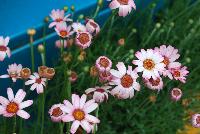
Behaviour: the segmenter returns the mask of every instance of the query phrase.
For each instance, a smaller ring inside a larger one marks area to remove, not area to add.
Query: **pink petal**
[[[118,64],[116,65],[118,69],[122,75],[126,74],[126,68],[123,62],[118,62]]]
[[[7,47],[7,51],[6,52],[9,58],[11,57],[11,53],[10,48]]]
[[[25,85],[29,85],[35,83],[35,80],[29,80],[25,82]]]
[[[4,60],[6,56],[6,52],[4,52],[0,51],[0,61],[3,61]]]
[[[80,121],[77,121],[77,120],[73,122],[71,127],[70,131],[72,134],[76,133],[77,130],[80,125]]]
[[[87,97],[85,94],[83,94],[80,99],[80,109],[82,109],[84,107]]]
[[[37,88],[37,84],[33,84],[30,89],[32,91]]]
[[[92,103],[92,104],[86,107],[84,107],[84,111],[87,113],[89,113],[95,110],[98,106],[98,104],[96,103]]]
[[[9,100],[2,96],[0,96],[0,104],[3,104],[1,105],[6,106],[9,102]]]
[[[17,113],[17,115],[25,119],[29,119],[30,118],[30,114],[23,110],[19,110]]]
[[[20,102],[19,108],[21,109],[31,106],[33,104],[33,100],[29,100],[22,102],[21,104]]]
[[[123,16],[124,17],[128,15],[129,10],[129,6],[121,6],[119,9],[119,16]]]
[[[5,113],[5,106],[4,108],[1,104],[0,106],[0,115]]]
[[[109,6],[111,9],[115,9],[119,7],[120,5],[118,1],[117,0],[113,0],[110,4]]]
[[[93,124],[100,123],[100,120],[94,116],[87,114],[85,117],[87,121],[93,123]]]
[[[9,75],[5,74],[6,75],[1,75],[0,78],[9,78]]]
[[[12,89],[10,88],[8,88],[7,91],[7,93],[9,101],[12,101],[14,98],[14,94]]]
[[[19,89],[15,96],[15,97],[14,101],[18,103],[21,103],[24,98],[25,98],[26,94],[26,92],[25,92],[21,89]]]
[[[81,123],[82,128],[88,133],[92,132],[91,131],[91,126],[86,120],[82,120]]]
[[[75,120],[73,116],[68,114],[68,115],[63,116],[62,121],[65,122],[70,122]]]
[[[78,95],[74,94],[72,94],[72,103],[75,108],[79,108],[80,103],[79,105],[80,102],[80,99]]]

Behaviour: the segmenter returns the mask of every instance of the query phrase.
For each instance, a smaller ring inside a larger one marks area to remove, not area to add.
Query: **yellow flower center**
[[[76,109],[75,111],[74,109],[73,115],[75,119],[76,120],[80,121],[84,119],[85,117],[85,113],[80,109]]]
[[[9,114],[10,113],[17,113],[17,112],[19,109],[18,103],[17,105],[15,102],[11,102],[7,105],[6,110]]]
[[[153,60],[151,59],[147,59],[143,61],[143,67],[148,70],[152,70],[155,66],[155,64]]]

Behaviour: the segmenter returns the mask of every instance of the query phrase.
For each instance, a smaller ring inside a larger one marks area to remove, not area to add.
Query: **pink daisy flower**
[[[99,72],[99,79],[101,83],[108,82],[110,82],[113,78],[112,74],[108,71],[103,71],[105,72]]]
[[[11,52],[9,47],[7,47],[10,39],[11,38],[7,37],[4,39],[1,35],[0,38],[0,61],[3,61],[5,59],[6,55],[9,57],[11,56]]]
[[[163,72],[165,65],[163,62],[164,58],[157,52],[155,52],[151,49],[148,49],[146,52],[143,48],[140,53],[139,51],[134,55],[140,60],[133,60],[133,62],[132,63],[138,66],[135,70],[138,72],[143,72],[143,73],[142,77],[148,79],[152,78],[151,77],[155,80],[157,77],[161,77],[160,76],[159,72]]]
[[[163,82],[161,77],[159,77],[154,80],[153,78],[147,79],[143,79],[143,80],[145,84],[149,89],[161,91],[159,90],[163,89]]]
[[[56,104],[54,105],[53,105],[49,111],[50,116],[52,121],[55,122],[61,122],[63,117],[65,114],[61,109],[61,106],[63,106],[63,104]]]
[[[37,93],[39,94],[44,92],[44,87],[47,85],[45,83],[47,79],[45,78],[41,78],[38,73],[34,73],[34,74],[30,76],[30,80],[26,81],[25,84],[26,85],[31,85],[30,91],[31,89],[32,91],[36,89]]]
[[[84,93],[81,97],[81,98],[77,95],[76,94],[72,94],[72,105],[68,100],[64,100],[64,106],[61,106],[61,108],[64,112],[68,113],[64,116],[63,117],[63,122],[71,122],[73,121],[70,132],[73,134],[76,132],[80,125],[87,133],[90,133],[92,131],[92,127],[91,123],[94,124],[100,123],[100,120],[97,118],[89,114],[90,113],[95,110],[98,106],[98,105],[93,99],[86,102],[86,99],[87,97]]]
[[[16,63],[9,65],[7,70],[8,74],[2,75],[1,74],[0,78],[11,78],[13,82],[16,82],[17,79],[21,78],[20,75],[20,73],[22,69],[22,65],[21,64],[17,65]]]
[[[178,49],[176,49],[170,45],[169,46],[163,45],[161,46],[159,47],[161,48],[155,48],[155,51],[160,53],[164,58],[163,62],[166,66],[166,68],[163,72],[164,77],[165,76],[167,76],[171,79],[173,79],[171,72],[170,73],[169,68],[176,68],[181,66],[182,65],[178,62],[174,62],[181,56],[178,53]]]
[[[132,66],[128,66],[128,68],[127,70],[123,62],[118,62],[117,66],[116,64],[118,70],[111,69],[110,72],[110,73],[115,77],[111,80],[110,85],[116,85],[116,86],[111,92],[112,95],[117,96],[123,99],[132,98],[134,96],[134,92],[135,90],[140,91],[140,84],[136,81],[139,76],[138,75],[133,69],[132,71]]]
[[[28,119],[30,116],[27,112],[23,110],[23,109],[32,105],[33,103],[33,101],[31,100],[29,100],[22,102],[26,95],[26,92],[25,92],[21,89],[18,90],[15,96],[14,95],[13,90],[10,88],[8,88],[7,91],[8,99],[7,99],[2,96],[0,96],[0,114],[1,114],[6,117],[12,117],[16,115],[17,115],[25,119]]]
[[[102,86],[104,87],[100,87],[90,88],[88,89],[84,92],[88,95],[92,95],[94,100],[98,103],[102,103],[103,101],[107,101],[108,100],[108,96],[109,90],[107,90],[111,88],[111,86]]]
[[[57,25],[58,24],[63,22],[72,21],[72,19],[69,19],[70,14],[66,16],[65,17],[65,13],[64,10],[62,10],[56,9],[58,10],[53,9],[51,12],[50,16],[53,21],[54,22],[50,23],[49,28],[53,28],[52,27]]]
[[[57,24],[55,30],[59,36],[63,38],[69,37],[75,32],[71,31],[71,26],[67,26],[67,25],[64,21],[63,23],[59,23],[58,26]]]
[[[108,57],[104,56],[100,56],[96,61],[96,67],[100,72],[109,71],[110,70],[112,66],[112,62]]]
[[[183,93],[182,93],[181,89],[177,88],[173,88],[171,91],[171,96],[172,100],[177,101],[181,99]]]
[[[92,38],[91,34],[88,32],[78,32],[76,36],[76,45],[83,49],[84,49],[88,48],[91,44]]]
[[[87,31],[86,27],[82,24],[78,22],[76,22],[72,24],[73,31],[77,33],[80,32],[86,32]]]
[[[200,114],[194,114],[192,117],[192,123],[193,127],[200,128]]]
[[[87,19],[86,21],[86,25],[87,31],[94,35],[96,35],[100,32],[100,28],[98,24],[92,19]]]
[[[107,1],[111,1],[110,5],[109,6],[112,10],[115,9],[119,8],[119,13],[118,11],[119,16],[123,16],[124,17],[128,15],[132,10],[133,9],[137,10],[136,9],[136,6],[133,0],[111,0],[113,1],[109,0]]]
[[[173,76],[175,80],[178,80],[182,82],[183,83],[187,82],[186,81],[186,76],[188,76],[189,70],[188,72],[187,67],[183,66],[185,67],[175,68],[170,69],[170,73],[172,73],[172,77]]]

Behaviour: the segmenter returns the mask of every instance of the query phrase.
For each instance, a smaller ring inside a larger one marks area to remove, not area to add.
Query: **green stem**
[[[95,116],[98,118],[99,114],[99,105],[96,110]],[[97,124],[95,124],[94,129],[94,130],[93,134],[96,134],[97,130]]]
[[[60,130],[60,134],[63,134],[63,125],[61,121],[59,124]]]
[[[13,133],[16,133],[16,115],[14,116],[13,127]]]
[[[46,39],[45,41],[46,35],[46,29],[47,23],[44,24],[43,33],[43,39],[44,53],[44,58],[46,62]]]
[[[41,128],[41,134],[43,134],[44,126],[44,112],[45,98],[45,93],[43,93],[42,96],[42,108],[41,115],[42,113],[41,119],[42,117]]]
[[[31,56],[32,68],[32,72],[35,72],[35,65],[34,52],[33,40],[33,36],[30,36],[30,44],[31,52]]]
[[[156,32],[157,30],[157,28],[154,28],[151,34],[147,39],[145,43],[144,42],[143,47],[145,47],[149,42],[152,38]]]
[[[93,18],[94,20],[96,18],[99,12],[100,8],[100,6],[98,4],[95,12]]]
[[[45,66],[46,65],[45,54],[46,53],[41,53],[42,65]]]

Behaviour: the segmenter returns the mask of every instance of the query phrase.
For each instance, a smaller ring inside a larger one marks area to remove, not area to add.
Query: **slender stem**
[[[96,18],[99,12],[100,8],[100,6],[98,4],[95,12],[93,18],[94,20]]]
[[[35,64],[34,53],[33,40],[33,36],[30,36],[30,44],[31,52],[31,56],[32,68],[32,72],[35,72]]]
[[[44,58],[46,62],[46,39],[45,41],[46,35],[46,29],[47,23],[44,24],[43,33],[43,39],[44,53]]]
[[[96,110],[95,116],[98,118],[99,114],[99,105]],[[94,130],[93,134],[96,134],[97,130],[97,124],[95,124],[94,129]]]
[[[63,125],[61,121],[59,124],[60,130],[60,134],[63,134]]]
[[[143,45],[144,48],[149,42],[152,38],[155,33],[156,33],[157,29],[158,28],[154,28],[152,32],[149,37],[148,37],[146,41]]]
[[[43,134],[44,126],[44,112],[45,98],[45,93],[43,93],[42,96],[42,108],[41,115],[42,113],[41,119],[42,117],[41,128],[41,134]]]
[[[61,49],[60,47],[61,58],[63,56],[64,48],[64,39],[61,39],[60,37]]]
[[[46,65],[45,54],[46,53],[41,53],[42,65],[45,66]]]
[[[13,133],[16,133],[16,116],[15,114],[14,119],[13,124],[14,122],[13,127]]]

